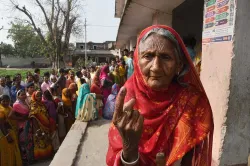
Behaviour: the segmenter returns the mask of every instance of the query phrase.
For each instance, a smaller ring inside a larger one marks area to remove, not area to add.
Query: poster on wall
[[[230,41],[232,40],[234,32],[235,15],[235,11],[236,5],[235,0],[205,0],[204,14],[203,25],[203,36],[202,43],[206,44],[207,43],[219,42]]]

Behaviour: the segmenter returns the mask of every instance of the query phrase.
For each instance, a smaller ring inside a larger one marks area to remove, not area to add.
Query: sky
[[[81,16],[82,24],[84,24],[85,17],[87,20],[87,41],[98,42],[111,41],[115,41],[119,25],[120,19],[114,18],[115,12],[115,0],[83,0],[83,11],[81,12]],[[8,43],[12,43],[11,39],[7,39],[8,31],[10,27],[9,23],[16,17],[21,18],[26,18],[25,15],[17,11],[13,10],[8,0],[0,0],[1,5],[0,6],[0,28],[3,26],[4,29],[0,31],[0,43],[3,42]],[[32,0],[16,0],[21,6],[25,5],[28,10],[39,19],[40,14],[37,13],[38,9],[32,4]],[[85,42],[84,34],[84,30],[81,35],[71,37],[70,42],[74,43],[77,42]]]

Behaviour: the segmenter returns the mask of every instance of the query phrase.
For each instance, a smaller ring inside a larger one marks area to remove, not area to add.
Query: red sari
[[[162,152],[166,155],[166,166],[172,166],[177,161],[181,159],[189,152],[192,154],[184,160],[182,160],[182,165],[188,165],[184,162],[192,163],[192,166],[211,166],[211,161],[213,130],[213,122],[212,111],[204,89],[194,67],[191,59],[180,36],[171,27],[156,25],[145,29],[138,38],[137,48],[135,52],[134,59],[135,72],[125,85],[127,92],[125,102],[129,101],[132,98],[136,98],[136,103],[134,109],[139,111],[144,117],[144,124],[143,133],[139,145],[140,158],[139,163],[140,166],[147,166],[156,165],[155,161],[157,153]],[[188,87],[183,87],[177,83],[173,83],[164,91],[154,91],[147,86],[144,80],[138,64],[138,45],[143,36],[153,28],[163,28],[169,31],[176,39],[180,47],[184,53],[187,61],[190,67],[189,71],[185,76],[184,82],[189,83]],[[121,138],[115,126],[112,124],[109,131],[109,147],[106,159],[107,165],[112,166],[117,166],[121,165],[120,156],[123,147]]]

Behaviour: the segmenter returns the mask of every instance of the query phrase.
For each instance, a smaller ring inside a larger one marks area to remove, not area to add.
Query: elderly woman
[[[211,158],[213,127],[213,120],[211,108],[208,99],[183,42],[178,34],[170,27],[157,25],[148,28],[143,31],[138,39],[137,47],[134,58],[134,75],[130,78],[117,96],[116,106],[112,125],[109,132],[109,148],[106,160],[109,166],[117,165],[152,166],[150,165],[171,166],[211,166]]]

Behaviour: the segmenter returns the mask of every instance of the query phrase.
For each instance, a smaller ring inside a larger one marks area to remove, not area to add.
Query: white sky
[[[101,26],[87,26],[87,41],[98,42],[111,41],[115,41],[116,39],[117,32],[120,19],[114,18],[115,10],[115,0],[84,0],[83,6],[83,10],[81,13],[82,24],[84,24],[84,19],[87,18],[87,25],[103,25]],[[0,42],[12,43],[11,39],[7,39],[8,31],[10,27],[9,23],[13,20],[14,17],[25,18],[25,15],[17,11],[13,11],[10,5],[9,0],[0,0],[0,27],[4,26],[4,29],[0,31]],[[32,3],[33,0],[17,0],[20,5],[21,6],[25,5],[27,9],[29,9],[33,15],[40,16],[37,9]],[[71,36],[71,42],[75,43],[76,42],[85,42],[84,35],[78,36]]]

